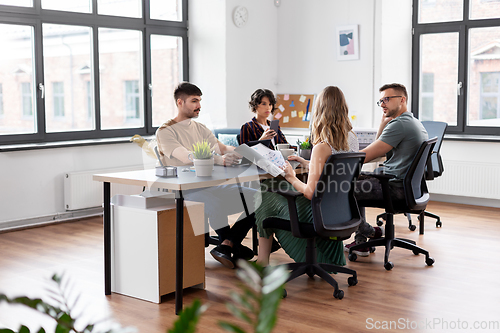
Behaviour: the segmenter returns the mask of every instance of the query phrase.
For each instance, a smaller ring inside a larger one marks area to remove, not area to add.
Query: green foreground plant
[[[47,290],[50,294],[50,298],[54,301],[55,305],[46,302],[38,298],[34,299],[24,296],[14,298],[10,298],[4,294],[0,294],[0,302],[5,302],[11,304],[17,304],[25,306],[38,312],[46,315],[53,319],[56,323],[55,333],[118,333],[135,332],[135,328],[123,328],[114,322],[113,328],[102,328],[98,327],[109,319],[104,319],[84,325],[78,325],[82,327],[78,329],[76,324],[78,316],[74,314],[72,309],[74,309],[78,303],[80,296],[74,296],[70,289],[70,281],[62,276],[54,274],[51,279],[51,283]],[[22,324],[18,331],[5,328],[0,328],[0,333],[31,333],[30,329]],[[36,333],[46,333],[45,329],[42,326]]]
[[[239,260],[238,264],[240,268],[237,272],[237,276],[246,284],[240,286],[242,293],[231,292],[231,297],[234,303],[227,303],[226,305],[233,315],[249,324],[253,327],[255,333],[267,333],[272,331],[276,323],[277,317],[277,311],[284,292],[284,285],[288,278],[289,274],[285,268],[281,266],[271,266],[263,267],[255,263],[250,263],[243,260]],[[225,321],[220,321],[218,324],[228,332],[245,333],[245,331],[238,326]]]
[[[284,267],[279,266],[275,267],[269,266],[265,268],[255,263],[249,263],[241,259],[238,263],[240,268],[236,271],[237,276],[245,283],[239,287],[242,293],[231,292],[232,303],[226,303],[227,307],[235,317],[251,325],[256,333],[268,333],[272,331],[277,321],[277,311],[284,292],[284,284],[288,277],[288,273]],[[33,299],[25,296],[14,298],[10,298],[4,294],[0,294],[0,302],[22,305],[46,315],[53,319],[56,323],[55,333],[121,333],[136,332],[132,327],[122,328],[119,324],[113,323],[112,328],[101,328],[102,324],[110,319],[105,319],[84,325],[76,325],[79,316],[73,313],[80,297],[73,295],[70,289],[70,282],[62,276],[54,274],[51,279],[51,284],[47,290],[56,306],[39,299]],[[168,333],[194,333],[200,317],[207,307],[198,299],[183,310]],[[229,332],[240,333],[246,333],[243,329],[236,325],[225,321],[220,321],[219,326]],[[32,333],[28,327],[21,325],[18,331],[0,327],[0,333]],[[46,333],[45,328],[40,328],[36,333]]]

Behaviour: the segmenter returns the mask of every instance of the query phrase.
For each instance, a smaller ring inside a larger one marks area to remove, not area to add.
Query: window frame
[[[413,0],[412,27],[413,34],[412,41],[412,96],[414,96],[411,105],[413,114],[418,118],[420,110],[420,51],[420,37],[427,34],[446,33],[451,33],[455,32],[459,34],[459,50],[458,77],[457,88],[460,81],[462,85],[459,96],[457,93],[457,126],[448,126],[446,133],[452,135],[456,138],[474,138],[484,137],[496,140],[500,138],[500,127],[487,127],[471,126],[467,125],[467,112],[469,88],[468,82],[469,68],[469,30],[475,28],[500,27],[500,18],[490,19],[469,19],[470,7],[470,0],[463,0],[463,20],[457,21],[430,23],[418,23],[419,7],[419,0]]]
[[[149,18],[150,0],[142,0],[143,18],[136,18],[101,15],[97,15],[97,0],[92,0],[92,14],[41,9],[41,0],[34,0],[34,7],[20,7],[0,5],[0,23],[30,26],[34,27],[34,67],[35,93],[32,92],[32,103],[36,103],[36,118],[35,133],[23,134],[12,134],[0,135],[0,151],[3,146],[34,144],[30,149],[37,149],[36,144],[84,140],[85,144],[89,144],[89,140],[120,138],[137,134],[145,136],[154,134],[157,127],[152,127],[151,95],[149,91],[149,85],[151,81],[151,63],[149,45],[150,34],[155,31],[165,35],[182,38],[182,68],[179,68],[180,81],[189,81],[188,44],[188,0],[182,0],[182,21],[171,21],[153,20]],[[100,102],[99,71],[94,70],[90,87],[94,96],[93,115],[95,119],[95,130],[77,130],[62,132],[47,132],[45,117],[54,111],[45,109],[45,101],[41,97],[39,87],[41,83],[45,88],[49,82],[44,82],[42,23],[73,25],[89,27],[92,29],[92,52],[91,56],[94,68],[99,68],[98,28],[108,28],[137,30],[142,32],[142,52],[143,62],[142,66],[144,81],[143,86],[138,88],[143,89],[143,108],[144,126],[114,129],[101,129],[100,110]]]

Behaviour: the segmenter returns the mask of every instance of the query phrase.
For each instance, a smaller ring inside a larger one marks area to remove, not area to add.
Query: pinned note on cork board
[[[274,115],[274,119],[280,119],[280,127],[293,128],[309,128],[309,123],[311,119],[313,103],[315,96],[314,94],[276,94],[276,109]]]

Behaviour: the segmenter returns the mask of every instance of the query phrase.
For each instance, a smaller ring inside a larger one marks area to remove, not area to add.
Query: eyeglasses
[[[380,106],[381,106],[382,102],[384,104],[387,104],[389,102],[390,98],[400,97],[404,97],[402,96],[388,96],[383,98],[378,101],[377,100],[377,105]]]

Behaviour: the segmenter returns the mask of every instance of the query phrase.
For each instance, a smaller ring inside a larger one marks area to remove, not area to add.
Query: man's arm
[[[184,147],[180,146],[181,147],[177,147],[172,153],[172,156],[180,161],[184,164],[188,165],[193,163],[188,157],[191,152],[189,151]]]
[[[372,143],[364,149],[360,151],[366,153],[365,162],[365,163],[369,162],[378,157],[383,157],[387,153],[393,148],[392,146],[378,139]]]

